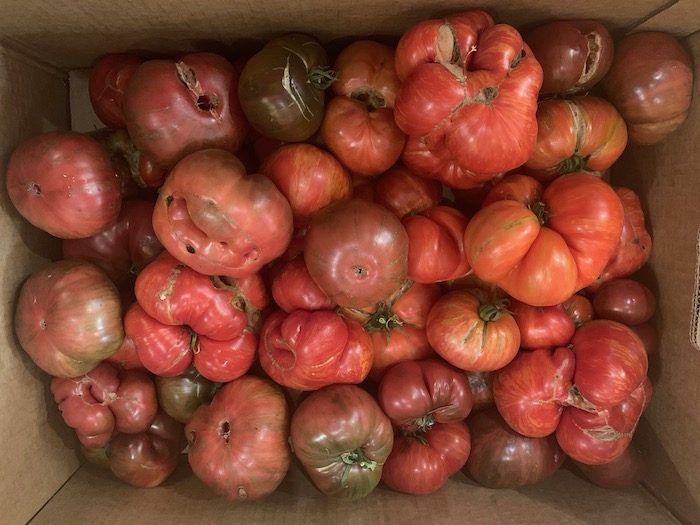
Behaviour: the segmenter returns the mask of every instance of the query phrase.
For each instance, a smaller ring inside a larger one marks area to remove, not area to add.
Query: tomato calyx
[[[414,419],[412,423],[408,428],[415,429],[407,433],[403,433],[406,435],[410,435],[413,437],[417,437],[417,435],[421,435],[430,430],[436,422],[434,417],[431,412]]]
[[[329,88],[337,79],[337,72],[332,69],[328,66],[315,66],[309,70],[309,82],[318,89],[325,90]]]
[[[504,313],[512,313],[506,308],[509,303],[509,298],[504,298],[488,301],[484,292],[477,289],[474,294],[480,302],[479,313],[480,318],[485,322],[489,322],[496,321],[501,318]]]
[[[352,451],[342,453],[331,461],[337,463],[345,463],[345,468],[341,478],[343,484],[346,482],[351,470],[355,465],[364,470],[374,471],[377,466],[377,462],[368,458],[363,449],[360,447]]]
[[[573,173],[577,172],[582,171],[586,168],[588,162],[589,156],[582,157],[576,153],[568,158],[561,161],[557,167],[557,173],[562,174]]]
[[[349,95],[350,98],[358,101],[364,104],[369,112],[375,111],[375,110],[386,107],[386,100],[380,93],[373,89],[362,88],[358,88]]]
[[[547,209],[545,203],[541,201],[538,201],[529,206],[529,209],[534,213],[538,220],[541,226],[545,225],[551,214]]]

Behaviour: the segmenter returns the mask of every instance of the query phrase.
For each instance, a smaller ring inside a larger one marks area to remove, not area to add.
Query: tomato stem
[[[566,159],[560,162],[557,168],[557,173],[564,174],[578,172],[586,168],[588,157],[583,157],[577,154],[573,154],[573,155]]]
[[[332,460],[335,463],[343,463],[346,465],[340,481],[344,484],[346,481],[353,466],[357,465],[362,469],[368,469],[373,472],[377,466],[377,462],[368,458],[362,448],[358,448],[353,451],[343,453]]]
[[[531,211],[535,214],[539,221],[540,225],[545,225],[551,214],[547,211],[545,203],[541,201],[538,201],[530,206]]]
[[[508,298],[504,298],[488,303],[482,303],[479,307],[479,314],[481,319],[486,322],[496,321],[501,318],[504,312],[508,312],[507,306],[508,302]]]
[[[314,66],[309,72],[309,82],[317,88],[321,90],[324,90],[329,88],[337,78],[337,73],[328,66]]]
[[[414,420],[414,425],[418,428],[412,433],[414,434],[418,432],[423,433],[429,430],[433,426],[436,421],[432,413],[428,413]]]

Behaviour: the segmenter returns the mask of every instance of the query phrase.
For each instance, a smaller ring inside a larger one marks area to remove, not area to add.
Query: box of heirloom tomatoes
[[[698,179],[700,17],[695,0],[575,1],[330,2],[135,0],[129,3],[0,0],[0,204],[1,265],[0,424],[0,506],[5,524],[144,523],[383,523],[700,524],[700,220]]]

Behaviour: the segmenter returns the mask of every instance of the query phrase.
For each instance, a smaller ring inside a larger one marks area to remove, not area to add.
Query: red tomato
[[[659,342],[657,330],[653,324],[649,322],[645,322],[634,326],[630,326],[630,328],[639,338],[642,341],[644,348],[648,355],[654,353],[658,348]]]
[[[125,337],[122,343],[116,352],[104,360],[104,361],[112,364],[120,370],[146,370],[138,355],[135,344],[129,337]]]
[[[688,116],[693,90],[693,63],[691,57],[677,39],[666,33],[651,31],[644,31],[630,34],[616,43],[613,62],[608,73],[601,83],[606,96],[618,109],[627,123],[630,141],[639,144],[648,145],[658,143],[682,125]]]
[[[470,269],[466,256],[463,242],[468,220],[462,213],[453,208],[446,206],[434,206],[419,214],[406,217],[401,221],[409,237],[408,256],[408,278],[420,283],[432,283],[455,279],[462,277],[468,273]]]
[[[540,25],[525,34],[523,38],[529,45],[543,69],[543,81],[541,93],[579,93],[588,90],[600,81],[609,69],[613,58],[614,44],[611,36],[607,29],[597,20],[580,20],[555,21]]]
[[[576,329],[574,322],[561,305],[542,307],[531,306],[516,300],[509,302],[509,310],[513,316],[519,328],[521,337],[521,347],[529,349],[559,347],[568,345]]]
[[[289,202],[293,213],[294,226],[298,228],[307,227],[312,214],[332,202],[352,198],[352,186],[350,177],[343,167],[333,155],[311,144],[300,143],[284,145],[270,154],[260,166],[260,172],[270,178]]]
[[[63,259],[75,258],[92,262],[104,270],[113,282],[118,285],[134,285],[130,278],[136,275],[163,251],[163,247],[153,231],[152,216],[154,206],[152,202],[141,200],[128,200],[123,202],[119,216],[115,223],[96,235],[80,239],[63,240]]]
[[[115,353],[122,343],[124,338],[119,292],[105,273],[92,263],[76,260],[65,260],[52,263],[33,274],[25,281],[20,290],[14,317],[14,327],[19,343],[38,367],[52,376],[69,378],[84,374],[94,368],[104,359]]]
[[[577,291],[589,285],[599,276],[618,244],[623,222],[623,212],[620,200],[609,185],[595,176],[585,173],[566,174],[553,181],[542,196],[542,204],[534,204],[529,207],[523,202],[504,200],[488,204],[471,219],[465,232],[464,243],[467,258],[475,273],[484,280],[495,283],[514,298],[534,306],[551,306],[563,302]]]
[[[185,434],[189,445],[188,460],[195,475],[216,492],[231,500],[252,500],[261,498],[274,492],[287,474],[291,461],[291,451],[288,443],[290,410],[282,390],[271,381],[253,376],[244,376],[225,385],[214,397],[211,403],[199,407],[185,428]]]
[[[202,274],[241,277],[255,273],[267,263],[284,253],[292,237],[293,221],[290,204],[269,178],[262,175],[247,175],[241,162],[232,154],[222,150],[209,149],[192,153],[177,164],[164,183],[155,206],[153,217],[154,231],[165,248],[180,261]]]
[[[455,290],[443,296],[433,305],[427,318],[426,331],[430,344],[437,353],[451,364],[463,370],[480,371],[492,371],[501,368],[511,361],[517,353],[520,345],[520,332],[516,322],[501,301],[491,303],[487,301],[485,295],[478,290]]]
[[[543,181],[548,181],[562,174],[583,171],[599,175],[611,166],[621,155],[627,145],[627,127],[622,117],[612,104],[604,99],[592,96],[585,96],[572,99],[551,99],[540,102],[537,111],[538,133],[537,142],[531,156],[524,165],[527,173]]]
[[[147,430],[156,415],[158,408],[155,385],[149,376],[140,371],[124,371],[120,373],[112,364],[102,363],[86,374],[71,378],[52,378],[51,391],[67,425],[75,429],[80,442],[87,447],[102,447],[109,443],[114,433],[138,434]]]
[[[473,405],[473,410],[482,410],[496,405],[493,397],[493,384],[494,372],[481,372],[463,371],[469,382],[472,393]]]
[[[305,241],[304,258],[310,274],[321,290],[340,306],[354,308],[364,308],[385,300],[405,282],[407,269],[408,237],[405,229],[397,218],[382,206],[362,200],[353,199],[333,203],[325,207],[313,216]]]
[[[612,461],[605,463],[593,465],[589,465],[574,461],[576,465],[581,471],[587,479],[596,485],[608,489],[624,489],[637,485],[645,479],[647,471],[647,462],[645,454],[637,442],[633,439],[629,446],[624,450],[622,454]]]
[[[127,85],[136,68],[143,62],[140,57],[131,54],[123,53],[115,53],[102,56],[93,67],[90,73],[88,88],[88,93],[92,107],[99,119],[109,128],[118,129],[126,128],[123,110],[124,97]]]
[[[134,486],[148,488],[160,485],[173,473],[179,464],[184,446],[184,425],[160,410],[145,431],[138,434],[119,433],[112,440],[108,447],[110,468],[116,477]]]
[[[629,326],[637,325],[649,321],[653,316],[656,310],[656,298],[649,288],[640,282],[630,279],[615,279],[602,284],[595,294],[592,303],[597,318],[614,320]]]
[[[120,180],[113,168],[106,152],[96,140],[86,135],[71,131],[52,131],[37,136],[21,143],[11,154],[6,173],[6,188],[13,205],[22,216],[35,226],[61,239],[72,239],[88,237],[99,233],[117,220],[122,200]]]
[[[282,261],[274,271],[271,286],[271,294],[276,304],[283,310],[288,313],[298,309],[311,310],[330,310],[336,306],[333,302],[318,286],[311,277],[303,257],[300,255],[288,261]]]
[[[633,190],[622,187],[613,187],[623,206],[624,216],[623,228],[621,234],[620,241],[610,260],[601,274],[586,290],[594,292],[604,283],[614,279],[628,277],[645,265],[649,257],[652,247],[652,239],[645,226],[645,218],[639,198]]]
[[[648,368],[648,358],[642,342],[629,328],[615,321],[597,319],[589,322],[578,328],[571,342],[576,358],[576,368],[574,376],[574,382],[579,392],[587,401],[600,408],[610,407],[622,402],[645,380]]]
[[[163,59],[149,60],[139,66],[130,79],[124,98],[124,115],[129,133],[136,147],[156,163],[166,168],[171,168],[181,159],[192,152],[208,148],[220,148],[233,153],[238,150],[247,131],[247,124],[238,101],[238,74],[227,59],[212,53],[196,53],[183,56],[178,61]]]
[[[381,380],[377,397],[380,406],[395,426],[405,433],[422,432],[430,428],[436,423],[454,423],[462,421],[468,416],[472,408],[471,388],[467,379],[461,371],[436,358],[431,360],[402,362],[388,369]]]
[[[366,496],[373,491],[381,479],[383,466],[393,447],[394,435],[391,423],[372,396],[358,386],[336,384],[311,393],[298,407],[292,417],[291,426],[291,443],[295,454],[314,484],[325,494],[348,500],[355,500]]]
[[[461,168],[477,173],[495,175],[522,165],[530,155],[537,136],[536,110],[538,93],[542,83],[542,69],[516,29],[506,24],[494,24],[490,16],[482,11],[469,11],[444,19],[426,20],[411,27],[401,37],[396,50],[396,70],[403,83],[395,104],[395,122],[409,136],[422,138],[430,152],[438,152],[437,156],[456,161]]]
[[[336,96],[327,104],[321,129],[321,136],[331,152],[352,172],[366,176],[374,176],[386,171],[398,160],[405,142],[405,135],[396,125],[393,113],[394,100],[400,87],[394,64],[394,47],[368,40],[357,40],[343,49],[335,61],[333,68],[338,76],[331,86]]]
[[[536,438],[548,436],[556,430],[561,417],[564,405],[568,403],[576,361],[574,354],[569,348],[561,347],[554,350],[544,348],[531,351],[522,351],[505,367],[495,372],[493,386],[493,396],[498,411],[511,428],[522,435]]]
[[[397,164],[380,175],[375,183],[374,201],[388,209],[401,220],[408,215],[421,213],[434,206],[438,205],[442,198],[442,185],[437,181],[418,176],[414,174],[404,166]]]
[[[288,314],[283,311],[274,312],[265,319],[261,333],[258,353],[261,365],[267,374],[280,385],[299,390],[315,390],[334,383],[360,383],[366,378],[372,365],[373,351],[372,343],[368,335],[359,324],[343,318],[337,313],[324,310],[314,311],[296,310]]]
[[[651,399],[652,391],[650,380],[647,378],[626,398],[618,404],[607,408],[589,411],[571,407],[565,410],[556,431],[556,438],[563,451],[575,461],[591,465],[609,463],[622,455],[630,443],[641,415]]]
[[[542,438],[531,438],[523,436],[514,431],[505,423],[495,409],[473,413],[468,422],[471,432],[471,452],[467,461],[464,471],[478,483],[486,487],[502,489],[509,488],[513,489],[539,483],[554,474],[564,462],[566,458],[553,435]]]
[[[574,294],[560,305],[573,321],[575,327],[578,328],[587,322],[593,319],[594,313],[592,304],[590,300],[581,294]]]
[[[464,422],[446,424],[437,423],[421,435],[399,435],[395,437],[393,449],[385,463],[382,474],[382,480],[391,490],[409,494],[428,494],[439,490],[446,482],[449,476],[460,470],[466,462],[470,452],[470,431]]]

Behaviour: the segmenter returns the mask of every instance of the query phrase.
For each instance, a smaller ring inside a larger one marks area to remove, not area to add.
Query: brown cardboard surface
[[[145,525],[160,523],[186,523],[190,525],[206,525],[217,523],[270,524],[274,523],[316,525],[335,523],[364,525],[373,524],[423,524],[440,525],[463,523],[483,525],[562,523],[569,525],[597,524],[664,525],[678,523],[640,487],[615,492],[598,489],[565,469],[540,485],[516,490],[494,490],[478,487],[460,472],[456,475],[436,494],[418,497],[394,493],[381,485],[362,501],[347,502],[327,497],[317,491],[300,470],[294,465],[277,491],[263,500],[240,503],[233,503],[215,495],[192,474],[183,457],[183,463],[171,479],[159,488],[139,490],[118,481],[107,472],[85,464],[76,474],[32,521],[30,525],[60,525],[74,523],[99,523],[103,525],[134,523]]]
[[[543,0],[534,3],[523,0],[503,1],[475,0],[466,4],[458,0],[427,2],[420,0],[357,1],[350,3],[340,0],[302,0],[291,2],[280,0],[244,0],[240,1],[212,0],[206,2],[161,0],[122,2],[105,2],[101,0],[84,0],[76,2],[70,0],[15,2],[7,0],[0,3],[0,41],[9,39],[32,54],[50,63],[69,69],[89,66],[96,57],[105,53],[132,50],[160,51],[166,53],[185,52],[205,47],[210,49],[215,41],[224,51],[239,38],[267,38],[272,32],[291,31],[309,31],[324,41],[339,37],[359,35],[398,35],[410,25],[422,19],[471,8],[485,8],[499,21],[518,26],[555,18],[594,18],[604,15],[612,32],[624,31],[669,4],[668,0],[636,0],[632,2],[611,2],[607,0],[567,1]]]
[[[700,6],[696,0],[678,0],[677,2],[647,20],[638,26],[634,31],[646,31],[651,30],[668,32],[679,38],[685,37],[697,31],[700,31]]]
[[[0,241],[3,248],[0,252],[0,409],[0,470],[2,477],[0,484],[0,521],[4,523],[25,523],[80,464],[76,453],[66,445],[74,440],[63,424],[54,407],[49,403],[48,376],[41,372],[17,346],[12,327],[16,292],[22,280],[32,272],[45,264],[48,258],[56,254],[57,243],[27,224],[15,211],[4,189],[0,193]],[[13,52],[0,48],[0,168],[4,172],[10,152],[21,140],[58,127],[66,128],[68,120],[68,107],[64,79],[52,72],[36,67]]]
[[[700,397],[700,352],[691,345],[689,338],[696,260],[696,241],[700,220],[700,182],[697,175],[700,162],[700,83],[695,74],[694,101],[689,118],[681,130],[654,148],[629,146],[613,172],[613,183],[631,187],[641,195],[654,242],[648,268],[640,275],[658,296],[656,320],[661,338],[659,351],[651,359],[650,372],[654,385],[654,395],[645,416],[649,424],[640,428],[651,463],[648,483],[652,490],[666,500],[687,522],[700,523]],[[696,34],[686,42],[694,54],[695,72],[700,71],[700,34]]]

